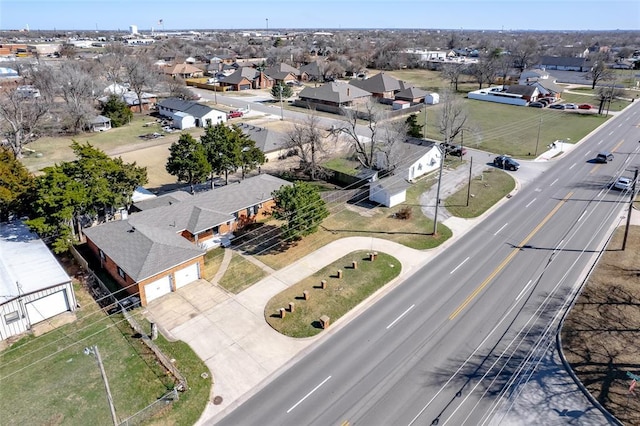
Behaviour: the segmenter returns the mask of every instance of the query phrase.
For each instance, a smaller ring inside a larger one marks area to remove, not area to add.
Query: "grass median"
[[[380,252],[374,261],[369,260],[367,251],[356,251],[337,260],[314,274],[275,296],[269,301],[265,309],[266,321],[277,331],[287,336],[299,338],[312,336],[321,332],[320,316],[327,315],[332,323],[340,318],[380,288],[398,276],[401,271],[401,264],[395,257]],[[285,317],[281,318],[279,310],[286,307]],[[290,302],[295,303],[293,312],[289,311]],[[326,288],[322,289],[321,280],[326,280]],[[342,278],[337,277],[337,270],[342,270]],[[357,261],[357,268],[352,268],[352,261]],[[308,297],[305,301],[304,291],[308,291]]]
[[[469,186],[465,185],[445,200],[445,207],[452,215],[463,218],[474,218],[480,216],[499,201],[510,193],[515,187],[515,181],[511,175],[500,170],[494,169],[487,169],[479,176],[472,179]]]

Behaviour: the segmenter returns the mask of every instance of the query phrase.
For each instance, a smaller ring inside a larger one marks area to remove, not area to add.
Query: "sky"
[[[396,28],[508,30],[640,30],[640,0],[558,0],[554,1],[508,0],[487,1],[483,0],[271,0],[0,0],[0,30],[16,29],[47,30],[128,30],[130,25],[136,25],[140,30],[209,29],[296,29]]]

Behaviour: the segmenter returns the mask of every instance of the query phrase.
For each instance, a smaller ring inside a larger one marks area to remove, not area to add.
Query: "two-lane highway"
[[[634,105],[594,133],[550,169],[405,282],[319,345],[218,423],[228,425],[424,425],[432,424],[471,425],[490,422],[501,404],[517,392],[537,368],[539,356],[553,341],[558,320],[582,281],[586,270],[592,265],[629,199],[629,194],[610,189],[610,185],[620,174],[633,175],[627,170],[640,165],[640,106]],[[612,163],[600,165],[588,161],[600,150],[611,150],[616,156]],[[586,414],[601,422],[606,421],[596,409]]]

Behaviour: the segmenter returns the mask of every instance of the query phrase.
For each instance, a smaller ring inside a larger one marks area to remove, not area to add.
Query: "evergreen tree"
[[[166,167],[167,172],[177,177],[178,180],[189,184],[191,193],[194,193],[194,184],[205,182],[211,171],[211,166],[207,160],[207,156],[204,146],[187,133],[183,133],[177,142],[172,144],[170,148],[170,155],[167,162]]]
[[[131,121],[133,114],[126,102],[125,102],[113,93],[104,104],[103,103],[101,114],[111,119],[111,124],[114,128],[123,126]]]
[[[329,214],[324,201],[320,196],[317,187],[305,182],[296,182],[291,186],[284,186],[272,193],[275,201],[274,216],[278,219],[285,220],[286,224],[282,228],[284,237],[288,240],[298,240],[317,231],[321,223]]]
[[[0,150],[0,222],[7,221],[10,216],[20,216],[26,212],[26,206],[29,204],[27,200],[32,193],[35,182],[33,177],[23,164],[18,160],[10,149],[3,147]]]
[[[278,101],[290,98],[294,94],[292,89],[289,85],[282,83],[284,82],[280,82],[273,86],[271,90],[271,95],[274,99]]]
[[[408,128],[407,132],[408,136],[418,138],[422,137],[422,130],[424,126],[417,123],[417,114],[412,114],[407,117],[406,122]]]

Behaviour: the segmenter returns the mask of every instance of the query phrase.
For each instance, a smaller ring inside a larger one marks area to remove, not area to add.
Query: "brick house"
[[[232,238],[232,233],[270,213],[274,205],[272,192],[291,183],[264,173],[237,183],[191,196],[174,197],[166,203],[156,201],[139,212],[130,214],[126,220],[110,222],[84,230],[88,247],[102,266],[129,295],[139,293],[142,305],[146,306],[151,301],[176,290],[200,278],[206,251],[226,243]]]
[[[380,98],[394,99],[395,94],[413,86],[408,83],[394,78],[382,72],[363,80],[354,80],[350,82],[351,85],[367,91],[371,93],[373,97]]]
[[[271,88],[274,84],[274,80],[263,72],[251,67],[241,67],[230,75],[220,80],[220,85],[231,87],[231,90],[235,91],[239,91],[253,89],[266,89]]]

